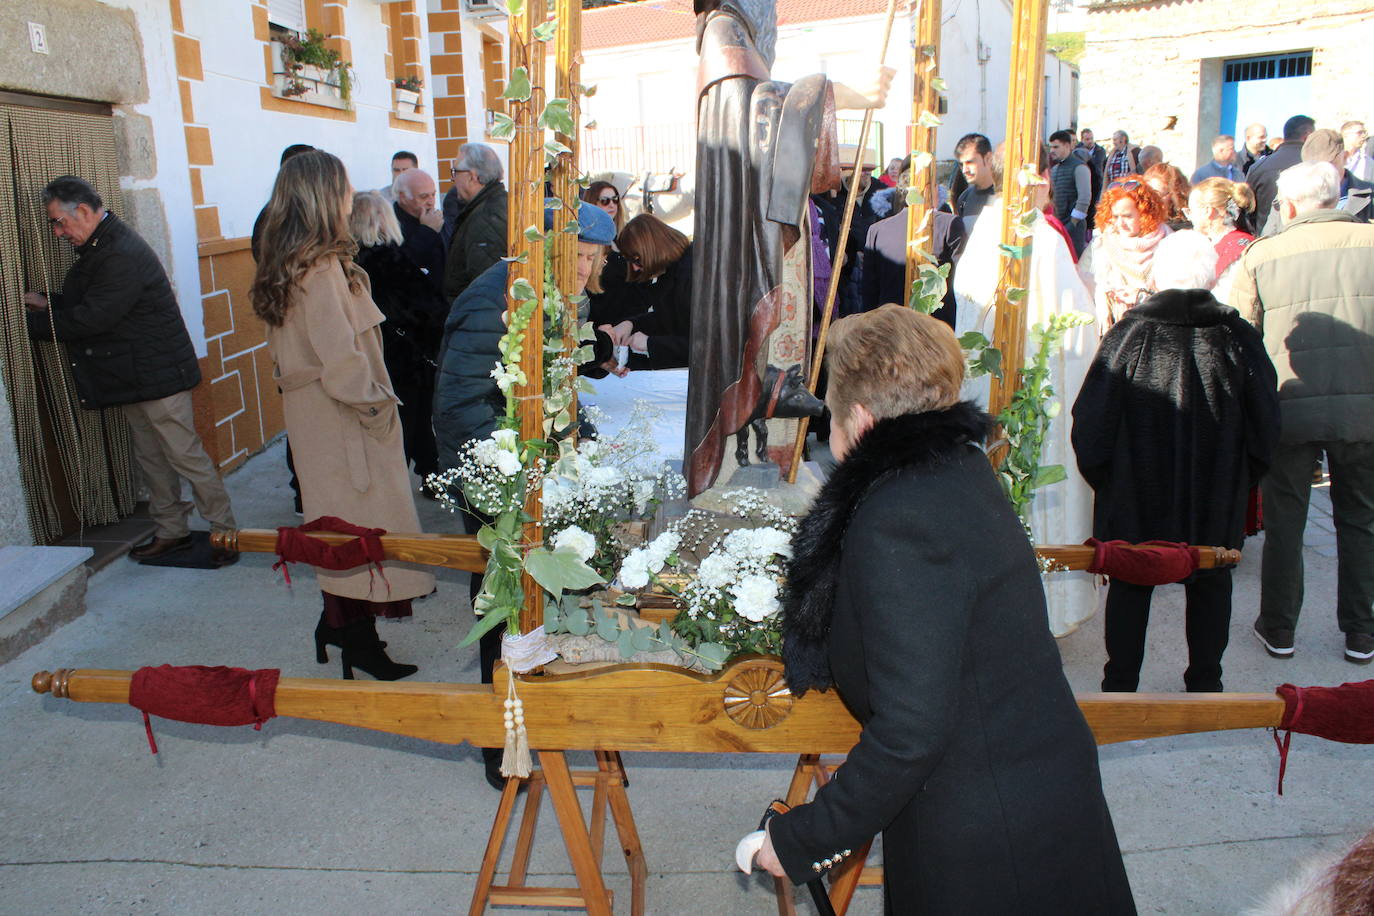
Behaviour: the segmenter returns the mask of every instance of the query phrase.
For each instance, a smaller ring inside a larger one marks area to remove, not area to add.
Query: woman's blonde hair
[[[682,233],[671,227],[654,215],[645,213],[631,219],[617,237],[617,247],[627,261],[627,282],[645,283],[658,276],[683,256],[690,244],[689,239]],[[637,260],[641,268],[637,273],[633,268]]]
[[[958,403],[965,373],[964,354],[947,323],[896,304],[888,304],[870,312],[852,315],[835,323],[829,335],[825,359],[829,374],[827,401],[837,421],[844,422],[854,404],[862,404],[878,420],[909,414],[945,409]]]
[[[1215,177],[1204,180],[1190,190],[1190,198],[1195,197],[1202,206],[1216,209],[1224,218],[1226,224],[1233,226],[1238,218],[1241,211],[1254,211],[1256,203],[1253,191],[1248,184],[1229,180],[1221,177]]]
[[[375,190],[354,193],[352,212],[349,219],[349,227],[352,236],[361,247],[370,247],[382,245],[400,245],[403,241],[403,234],[392,204],[387,201]]]
[[[317,149],[294,156],[282,165],[276,179],[270,201],[264,211],[260,255],[249,296],[255,313],[270,326],[282,326],[295,289],[312,267],[325,258],[336,258],[345,272],[351,292],[361,291],[366,273],[352,261],[358,245],[351,237],[344,207],[352,192],[345,168],[339,158]]]

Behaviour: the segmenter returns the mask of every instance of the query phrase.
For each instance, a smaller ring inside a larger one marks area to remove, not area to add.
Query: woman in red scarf
[[[1187,213],[1195,228],[1209,238],[1218,253],[1217,282],[1212,292],[1219,302],[1227,303],[1236,265],[1248,244],[1254,240],[1254,236],[1237,225],[1243,214],[1253,213],[1255,206],[1255,196],[1249,185],[1218,177],[1205,180],[1192,189],[1189,195]]]

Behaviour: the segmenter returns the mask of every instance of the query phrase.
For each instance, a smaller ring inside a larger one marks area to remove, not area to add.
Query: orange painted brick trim
[[[265,110],[310,116],[339,121],[356,122],[356,110],[345,110],[288,99],[277,98],[267,86],[261,86],[260,91],[261,107]]]
[[[202,242],[198,246],[198,257],[202,259],[249,249],[251,248],[251,237],[245,236],[233,238],[224,238]]]

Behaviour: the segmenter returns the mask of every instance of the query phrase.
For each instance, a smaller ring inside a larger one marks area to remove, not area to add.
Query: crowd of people
[[[1374,168],[1362,123],[1319,130],[1311,118],[1295,115],[1272,144],[1262,126],[1248,128],[1241,148],[1226,135],[1211,144],[1212,158],[1190,176],[1118,130],[1109,150],[1096,145],[1091,130],[1053,132],[1041,152],[1027,296],[1028,326],[1066,312],[1090,312],[1095,324],[1072,329],[1051,364],[1054,388],[1074,412],[1051,428],[1043,459],[1069,469],[1057,497],[1037,503],[1030,524],[1041,543],[1099,539],[1166,540],[1233,548],[1263,523],[1262,606],[1253,630],[1271,656],[1291,657],[1302,594],[1302,536],[1313,475],[1326,456],[1339,549],[1338,622],[1352,663],[1374,660],[1374,267]],[[354,191],[338,158],[300,143],[285,149],[271,197],[254,226],[252,305],[264,323],[282,394],[298,513],[395,530],[419,530],[410,471],[422,478],[447,466],[467,443],[490,434],[505,406],[493,379],[507,288],[507,199],[500,158],[485,144],[461,147],[444,196],[410,151],[394,154],[391,183],[378,191]],[[156,536],[132,555],[155,560],[191,546],[180,479],[189,479],[197,508],[216,530],[235,527],[222,483],[194,432],[189,395],[200,375],[165,274],[143,241],[107,210],[89,183],[64,176],[44,192],[50,223],[80,254],[59,301],[28,293],[30,334],[89,344],[75,360],[79,396],[90,406],[121,405],[133,431],[135,457],[149,487]],[[593,377],[685,367],[691,353],[693,241],[650,212],[628,218],[619,187],[606,179],[586,186],[578,211],[578,289],[597,338],[582,372]],[[911,161],[895,158],[883,169],[848,170],[842,188],[809,200],[813,309],[819,319],[834,270],[840,270],[835,319],[906,303],[906,203]],[[984,135],[969,134],[955,144],[957,168],[929,234],[931,256],[952,269],[947,295],[934,317],[957,333],[991,328],[1000,261],[1003,156]],[[418,669],[389,659],[374,620],[405,616],[435,585],[426,571],[392,563],[384,582],[364,571],[319,574],[324,605],[314,633],[318,659],[338,645],[346,677],[356,667],[384,680],[406,677]],[[1188,690],[1219,691],[1230,617],[1230,571],[1200,572],[1187,582]],[[1113,580],[1106,596],[1106,691],[1136,689],[1152,590]],[[1068,633],[1096,609],[1094,586],[1078,578],[1047,582],[1051,631]],[[482,675],[489,681],[500,638],[494,630],[482,644]],[[858,181],[850,237],[839,239],[849,186]],[[986,403],[986,380],[961,381],[963,396]]]

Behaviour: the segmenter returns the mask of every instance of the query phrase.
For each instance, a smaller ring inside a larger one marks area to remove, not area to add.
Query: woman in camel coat
[[[268,324],[267,341],[274,360],[306,518],[334,516],[354,524],[400,532],[420,531],[403,449],[397,399],[384,365],[380,329],[383,316],[371,299],[367,276],[351,259],[356,246],[347,230],[353,195],[341,162],[330,154],[314,151],[296,156],[281,168],[264,220],[262,255],[252,292],[255,311]],[[380,571],[367,566],[343,571],[315,570],[325,603],[316,634],[317,660],[326,661],[326,643],[342,647],[345,678],[356,665],[379,679],[394,680],[416,672],[415,666],[392,663],[375,633],[375,616],[409,617],[411,600],[434,590],[434,576],[421,568],[388,561]]]

